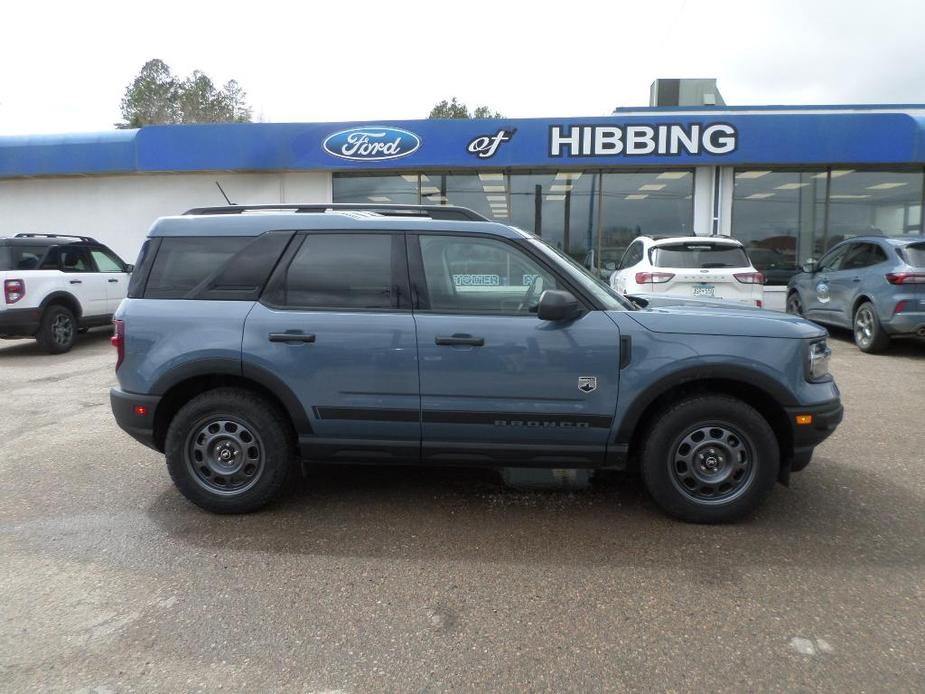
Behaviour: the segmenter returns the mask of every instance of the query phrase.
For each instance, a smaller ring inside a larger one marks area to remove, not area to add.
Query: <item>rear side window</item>
[[[150,272],[144,294],[145,298],[178,299],[188,298],[193,290],[199,288],[200,284],[219,270],[237,253],[254,239],[250,237],[173,237],[163,238]]]
[[[36,246],[14,245],[0,245],[0,270],[33,270],[38,269],[42,259],[48,246]]]
[[[307,236],[284,272],[281,280],[268,298],[271,303],[296,308],[389,309],[399,306],[396,287],[392,277],[393,257],[393,240],[391,235],[379,234],[325,234],[314,233]]]
[[[925,267],[925,243],[917,243],[906,246],[903,250],[906,262],[911,266],[920,268]]]
[[[743,247],[726,244],[696,243],[677,243],[653,247],[650,252],[653,267],[676,268],[735,268],[748,267],[750,264]]]

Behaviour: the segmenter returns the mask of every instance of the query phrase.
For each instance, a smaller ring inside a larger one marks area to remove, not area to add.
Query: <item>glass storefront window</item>
[[[691,170],[656,170],[641,172],[554,171],[490,172],[437,172],[398,174],[334,174],[334,202],[428,204],[452,204],[467,207],[487,217],[535,233],[545,241],[593,270],[605,275],[615,266],[629,242],[641,234],[680,236],[693,234],[693,174]]]
[[[419,175],[415,173],[409,174],[341,174],[334,176],[333,203],[376,203],[419,204]]]
[[[592,172],[561,171],[538,173],[529,172],[513,173],[508,176],[511,202],[511,224],[536,234],[548,243],[583,263],[589,264],[589,251],[595,247],[599,215],[599,174]]]
[[[637,236],[693,236],[693,174],[690,170],[654,171],[641,172],[614,172],[602,174],[602,227],[597,252],[602,267],[609,268],[611,263],[617,264],[628,246]]]
[[[825,224],[826,171],[822,169],[805,171],[775,171],[764,169],[736,171],[735,176],[732,217],[732,236],[744,244],[755,267],[764,273],[768,285],[785,285],[803,262],[812,257],[818,258],[820,254],[815,245],[820,241]]]
[[[921,233],[921,212],[923,181],[922,171],[873,171],[839,169],[832,171],[829,198],[828,228],[825,240],[826,248],[846,238],[871,234],[875,235],[898,236]]]
[[[905,235],[922,233],[923,171],[892,171],[837,168],[793,171],[768,169],[736,170],[732,220],[732,236],[745,244],[755,266],[766,275],[768,285],[782,285],[809,259],[818,259],[830,248],[844,239],[862,235]]]

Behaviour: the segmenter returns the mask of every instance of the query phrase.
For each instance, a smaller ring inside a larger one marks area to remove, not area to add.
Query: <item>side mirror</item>
[[[581,309],[580,304],[572,293],[561,290],[545,290],[540,296],[537,308],[538,319],[552,322],[569,320],[578,316]]]
[[[816,272],[818,268],[818,262],[814,259],[810,259],[803,264],[801,268],[803,272],[812,274]]]
[[[125,273],[131,274],[134,270],[134,265],[132,264],[127,264],[125,267]]]
[[[616,263],[612,261],[607,261],[609,262],[605,262],[604,267],[607,270],[611,271],[615,271],[616,269]]]

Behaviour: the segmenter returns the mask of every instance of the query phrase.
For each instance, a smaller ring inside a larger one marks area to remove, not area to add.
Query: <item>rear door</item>
[[[125,271],[126,267],[124,262],[109,250],[101,247],[91,247],[89,251],[94,263],[97,272],[105,277],[108,313],[114,313],[122,299],[126,297],[129,276]]]
[[[520,246],[498,238],[476,235],[428,233],[408,236],[420,360],[422,423],[422,455],[424,462],[480,461],[498,465],[601,465],[616,406],[620,357],[619,329],[603,311],[589,310],[573,321],[545,322],[536,316],[536,305],[543,289],[570,289],[554,271]]]
[[[52,250],[45,258],[41,269],[56,269],[64,275],[62,289],[74,295],[78,300],[81,306],[83,320],[103,317],[112,313],[109,309],[105,277],[95,271],[95,267],[87,248],[76,245],[62,245]]]
[[[838,315],[846,324],[854,319],[852,313],[855,298],[865,288],[868,269],[887,260],[885,252],[875,243],[865,242],[853,244],[845,254],[839,269],[828,274],[829,293],[831,299],[827,308]],[[885,286],[884,272],[877,278],[880,285]]]
[[[267,373],[292,390],[306,414],[308,429],[299,432],[303,457],[330,461],[418,462],[420,450],[420,410],[417,351],[414,319],[411,312],[403,234],[313,231],[295,239],[281,259],[265,292],[246,319],[243,342],[243,370]]]

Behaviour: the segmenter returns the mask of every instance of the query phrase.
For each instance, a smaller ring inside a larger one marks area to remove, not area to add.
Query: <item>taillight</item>
[[[763,274],[760,272],[756,272],[752,273],[735,273],[734,275],[735,279],[741,283],[750,284],[764,284],[765,279]]]
[[[763,308],[763,301],[761,300],[756,300],[756,306],[759,308]]]
[[[18,302],[25,294],[25,285],[24,280],[18,279],[9,279],[4,281],[4,290],[5,302],[8,304],[12,304]]]
[[[111,339],[111,343],[117,350],[117,359],[115,367],[115,370],[118,370],[123,362],[124,358],[125,334],[124,321],[120,320],[114,320],[114,333]]]
[[[915,284],[925,284],[925,273],[915,272],[901,272],[897,273],[890,273],[886,274],[886,278],[889,283],[894,285]]]
[[[637,284],[656,283],[662,283],[667,282],[675,276],[673,273],[659,272],[639,272],[635,274],[635,281]]]

